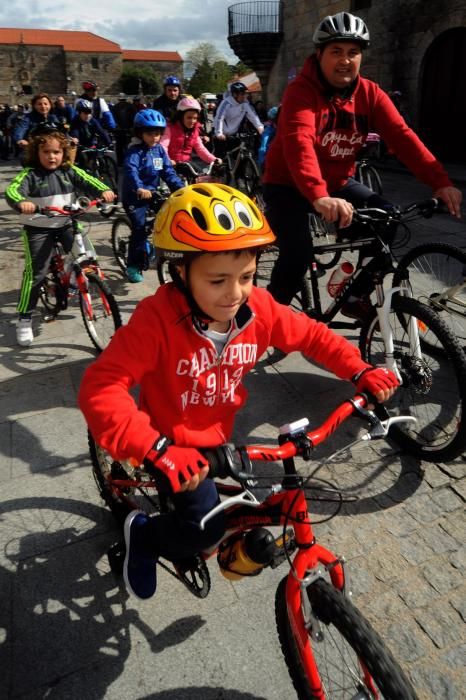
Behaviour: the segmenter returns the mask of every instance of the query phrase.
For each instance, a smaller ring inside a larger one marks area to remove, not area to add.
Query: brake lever
[[[382,421],[378,419],[376,423],[374,423],[372,429],[370,430],[361,437],[361,440],[367,441],[384,438],[387,436],[391,426],[396,423],[409,422],[416,423],[417,419],[412,416],[393,416]]]

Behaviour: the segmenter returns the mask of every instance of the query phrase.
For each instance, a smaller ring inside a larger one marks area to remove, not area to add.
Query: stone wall
[[[66,63],[67,77],[72,78],[68,83],[68,91],[74,91],[78,94],[82,94],[82,82],[85,80],[95,81],[99,86],[99,92],[101,95],[118,93],[119,89],[118,82],[120,78],[123,64],[121,53],[95,53],[91,54],[80,52],[66,52]]]

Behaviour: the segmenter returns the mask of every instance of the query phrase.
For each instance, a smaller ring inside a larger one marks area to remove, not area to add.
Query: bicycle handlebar
[[[353,218],[358,221],[370,223],[373,222],[388,221],[392,219],[401,220],[407,215],[416,212],[426,218],[430,217],[433,213],[442,211],[442,203],[437,199],[433,197],[419,201],[414,202],[403,208],[393,208],[389,209],[375,208],[354,209]]]
[[[81,196],[76,203],[62,208],[54,206],[48,206],[41,208],[36,206],[36,212],[46,215],[54,213],[69,217],[78,216],[84,213],[89,209],[95,206],[111,204],[101,199],[90,200]]]
[[[245,459],[255,461],[282,461],[299,455],[309,460],[312,449],[326,440],[343,422],[356,413],[363,412],[369,401],[368,397],[364,394],[358,394],[351,400],[346,401],[335,409],[320,426],[309,432],[304,432],[309,423],[306,418],[281,427],[279,440],[281,444],[277,447],[258,445],[250,445],[243,447],[226,444],[214,449],[202,450],[209,463],[211,479],[217,477],[223,479],[230,477],[238,481],[251,477],[251,473],[242,473],[238,470],[232,454],[236,453],[240,456],[242,469],[245,465]]]

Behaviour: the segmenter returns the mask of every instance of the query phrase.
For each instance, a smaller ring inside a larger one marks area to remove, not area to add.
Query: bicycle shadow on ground
[[[177,646],[188,639],[204,625],[204,620],[198,615],[185,616],[161,630],[154,630],[143,621],[136,610],[128,609],[126,604],[128,597],[121,578],[117,578],[110,572],[105,555],[108,545],[108,531],[113,519],[102,508],[86,503],[58,498],[21,498],[1,503],[0,508],[1,531],[0,538],[0,587],[4,593],[0,613],[0,628],[3,632],[0,643],[0,663],[3,670],[2,685],[9,697],[33,695],[61,700],[66,697],[106,698],[106,690],[123,672],[133,644],[133,630],[146,641],[153,655],[151,664],[157,666],[157,654],[168,647]]]
[[[251,442],[262,444],[276,445],[278,429],[282,424],[305,417],[309,419],[311,429],[321,424],[335,407],[355,394],[351,384],[330,376],[308,372],[299,372],[287,368],[286,360],[278,364],[269,365],[266,356],[258,364],[255,371],[246,378],[245,384],[254,400],[240,412],[236,424],[234,438],[240,444]],[[349,453],[344,452],[319,470],[318,477],[330,481],[343,496],[345,503],[342,514],[370,513],[392,507],[410,498],[422,485],[424,472],[420,461],[401,452],[396,445],[381,440],[372,443],[361,442],[350,449]],[[300,473],[310,475],[321,461],[327,459],[339,450],[343,450],[367,429],[367,423],[357,418],[351,418],[324,443],[315,449],[315,459],[308,462],[297,461]],[[313,503],[313,513],[328,514],[335,511],[335,503]],[[257,464],[258,473],[276,476],[283,473],[281,468],[273,465],[261,465]],[[266,427],[265,434],[258,436],[257,416]],[[274,382],[279,384],[275,392]]]

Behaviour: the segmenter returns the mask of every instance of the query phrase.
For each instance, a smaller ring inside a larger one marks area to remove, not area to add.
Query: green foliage
[[[227,84],[232,76],[231,68],[226,61],[220,60],[211,65],[206,60],[197,68],[193,76],[187,86],[187,92],[197,97],[203,92],[222,93],[226,90]]]
[[[217,62],[222,61],[223,57],[213,44],[206,42],[202,42],[188,51],[187,54],[187,59],[192,62],[196,69],[200,68],[204,64],[206,63],[211,66]]]
[[[157,94],[161,92],[162,88],[162,82],[158,73],[150,67],[143,67],[124,65],[120,81],[120,86],[122,91],[128,94]]]

